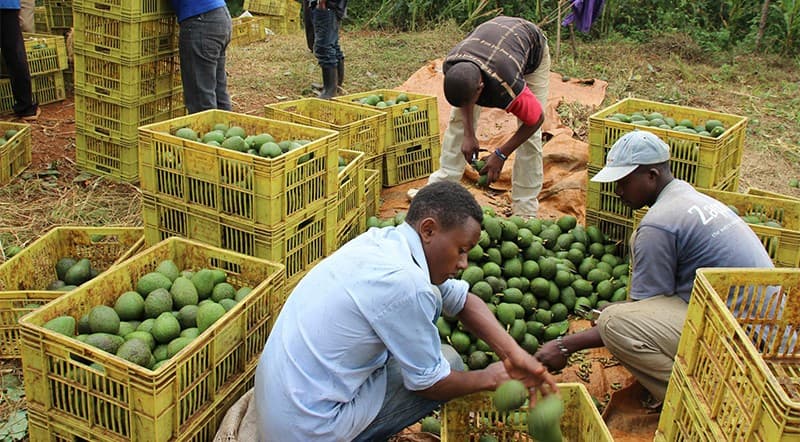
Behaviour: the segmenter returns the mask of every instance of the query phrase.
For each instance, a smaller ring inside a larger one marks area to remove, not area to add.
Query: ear
[[[441,227],[437,221],[434,218],[428,217],[419,222],[418,232],[423,243],[424,244],[428,244],[432,239],[439,231]]]

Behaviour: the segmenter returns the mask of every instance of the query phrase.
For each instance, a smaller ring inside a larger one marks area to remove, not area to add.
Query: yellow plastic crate
[[[773,198],[794,200],[796,201],[800,200],[800,198],[792,196],[764,190],[756,188],[750,187],[747,191],[748,195],[749,194],[760,196],[764,196]]]
[[[800,269],[715,269],[698,269],[676,358],[676,365],[684,370],[689,385],[705,415],[725,438],[716,440],[748,440],[779,441],[798,440],[800,436],[800,347],[795,342],[783,347],[783,337],[785,332],[795,340],[800,322],[798,311],[800,291]],[[659,425],[660,432],[670,434],[671,422],[663,415]],[[726,305],[727,300],[743,295],[742,305],[733,310]],[[779,288],[780,292],[768,305],[766,295],[768,287]],[[760,333],[755,326],[760,326],[766,333]],[[783,309],[775,309],[775,305],[783,305]],[[676,388],[668,393],[678,394]],[[668,396],[668,402],[676,400]]]
[[[180,238],[171,238],[147,249],[55,301],[22,318],[22,358],[27,400],[30,407],[47,416],[49,422],[81,430],[83,434],[92,434],[91,440],[160,441],[179,439],[192,430],[196,421],[229,399],[248,378],[258,359],[269,331],[271,303],[275,297],[282,298],[284,291],[283,265]],[[45,329],[42,325],[52,318],[63,315],[80,317],[96,304],[112,305],[119,294],[134,288],[137,280],[166,259],[172,259],[180,269],[218,268],[226,271],[230,283],[236,287],[251,286],[252,292],[203,333],[155,372],[73,339]]]
[[[61,292],[45,291],[46,287],[57,278],[54,266],[61,257],[88,258],[92,263],[93,268],[103,271],[128,258],[141,249],[144,244],[143,229],[139,227],[93,227],[64,226],[54,228],[27,247],[17,255],[0,265],[0,359],[19,358],[20,354],[18,346],[20,329],[17,319],[66,293]]]
[[[414,93],[396,90],[381,89],[335,97],[334,100],[351,104],[373,110],[380,110],[386,113],[385,148],[387,152],[395,148],[410,144],[424,142],[439,133],[438,104],[435,96]],[[357,101],[374,94],[383,96],[383,100],[395,100],[400,93],[408,95],[409,101],[381,109],[360,103]],[[417,110],[409,112],[404,111],[412,106],[417,106]]]
[[[482,435],[491,435],[502,441],[533,441],[533,438],[527,436],[527,417],[519,422],[508,422],[511,413],[498,411],[492,406],[491,392],[483,392],[450,401],[443,405],[441,437],[442,442],[451,442],[478,441]],[[561,421],[561,428],[564,439],[573,442],[612,442],[613,438],[593,402],[585,386],[579,383],[560,383],[559,388],[564,404],[564,414]],[[518,410],[526,414],[528,410],[527,404]]]
[[[731,190],[736,190],[738,183],[738,176],[743,150],[747,118],[739,116],[694,108],[661,103],[633,98],[627,98],[590,116],[589,123],[590,165],[602,167],[605,163],[606,156],[612,145],[623,135],[636,129],[650,131],[670,145],[671,155],[670,166],[674,176],[700,188],[720,188],[721,184],[736,176],[736,181]],[[687,118],[697,122],[715,118],[725,124],[726,130],[721,136],[714,138],[651,127],[644,127],[612,120],[606,118],[616,113],[624,113],[629,114],[636,111],[652,112],[656,111],[678,120]]]
[[[23,33],[24,44],[30,75],[34,76],[58,71],[62,71],[68,68],[68,61],[65,40],[62,36],[33,33]],[[0,73],[8,77],[8,71],[4,63],[0,63]]]
[[[439,168],[441,147],[438,134],[426,139],[407,143],[387,148],[383,161],[383,185],[389,187],[427,177]]]
[[[243,9],[254,14],[259,14],[275,16],[284,16],[287,11],[287,3],[295,1],[293,0],[244,0]]]
[[[47,23],[51,32],[56,30],[65,31],[73,27],[73,17],[72,0],[43,0],[47,15]]]
[[[76,10],[73,15],[74,21],[74,48],[76,52],[93,53],[115,62],[125,62],[135,64],[146,61],[152,61],[159,58],[172,55],[177,52],[179,27],[174,13],[150,19],[127,21],[112,18],[103,13],[90,13]]]
[[[764,225],[748,224],[751,229],[758,236],[776,267],[800,267],[800,201],[787,200],[749,194],[719,191],[708,189],[700,189],[701,192],[716,199],[726,205],[736,207],[741,215],[751,212],[766,216],[781,223],[782,228],[770,227]],[[634,212],[634,230],[636,229],[647,212],[647,207]]]
[[[233,30],[230,45],[235,46],[244,46],[259,41],[265,40],[267,36],[266,30],[268,26],[269,21],[268,17],[262,16],[252,16],[250,17],[237,17],[232,19]]]
[[[138,98],[128,102],[121,101],[112,97],[91,92],[87,90],[80,90],[75,95],[75,116],[76,126],[92,136],[106,136],[124,142],[136,142],[138,135],[138,127],[167,120],[185,115],[185,108],[183,104],[182,87],[180,83],[176,89],[168,90],[160,95],[152,98]]]
[[[634,231],[633,221],[602,212],[600,212],[587,208],[585,216],[585,226],[593,225],[596,226],[612,241],[617,244],[617,249],[622,256],[628,255],[630,251],[630,239],[631,235]]]
[[[338,155],[346,161],[347,165],[338,173],[337,216],[337,222],[340,226],[345,223],[357,213],[360,209],[364,208],[366,195],[365,184],[364,153],[356,151],[340,149]]]
[[[46,74],[38,75],[31,77],[31,82],[33,94],[40,105],[48,104],[60,101],[66,99],[66,92],[64,80],[64,75],[62,71],[56,71]],[[12,112],[13,110],[14,100],[9,77],[0,79],[0,114]]]
[[[145,239],[147,244],[154,244],[164,239],[174,236],[184,237],[248,255],[285,264],[287,284],[294,283],[311,267],[335,249],[336,221],[336,204],[330,204],[314,211],[307,211],[293,221],[279,224],[275,228],[267,229],[239,222],[229,217],[219,215],[204,209],[175,204],[169,201],[157,199],[145,194],[142,204],[142,210],[145,228]]]
[[[135,182],[139,180],[138,145],[137,141],[127,141],[115,140],[111,137],[88,133],[84,129],[76,127],[76,162],[80,169],[96,175],[106,176],[113,179],[124,182]]]
[[[741,440],[742,434],[733,434],[727,435],[720,434],[720,427],[709,414],[709,410],[705,403],[698,400],[691,384],[680,364],[676,363],[673,367],[654,442],[665,442],[669,441],[680,442]]]
[[[35,30],[38,33],[43,33],[47,34],[50,33],[50,28],[48,24],[47,17],[47,11],[46,7],[42,5],[42,6],[35,6],[34,16]]]
[[[384,154],[385,148],[385,128],[386,114],[383,112],[332,100],[325,100],[314,98],[302,99],[265,105],[265,117],[310,126],[331,129],[339,132],[340,148],[357,151],[365,153],[365,160],[369,160]]]
[[[74,80],[76,89],[86,92],[97,98],[120,104],[124,103],[143,102],[167,95],[174,94],[179,91],[182,84],[181,79],[179,59],[177,53],[154,60],[134,64],[110,61],[105,57],[95,53],[86,53],[77,51],[74,56]]]
[[[178,204],[210,210],[238,221],[269,229],[330,204],[337,193],[337,157],[338,135],[335,131],[218,110],[210,110],[191,115],[141,127],[139,133],[139,159],[142,191],[159,198],[164,198]],[[199,134],[207,132],[217,123],[240,126],[249,134],[269,133],[278,140],[307,139],[309,143],[275,158],[265,158],[184,139],[172,135],[180,127],[190,127]]]
[[[7,130],[16,130],[17,133],[0,146],[0,186],[6,184],[18,175],[30,165],[32,159],[31,142],[31,130],[28,124],[11,123],[0,120],[0,137],[3,137]]]
[[[121,21],[131,22],[152,19],[156,19],[175,14],[169,0],[75,0],[73,3],[73,10],[77,13],[87,13],[105,16]]]
[[[366,210],[362,207],[347,220],[339,223],[339,225],[336,236],[336,248],[339,248],[362,233],[366,230]]]
[[[371,169],[365,169],[365,217],[375,216],[379,215],[381,202],[380,201],[380,194],[382,186],[379,170]]]
[[[56,442],[69,441],[78,441],[104,442],[110,439],[104,434],[99,434],[84,427],[78,422],[67,422],[65,418],[53,423],[46,414],[35,407],[28,406],[28,413],[29,433],[31,441],[46,441],[51,440]],[[192,418],[191,423],[187,424],[188,429],[182,432],[175,440],[190,442],[207,442],[213,440],[221,422],[232,405],[253,387],[255,379],[255,370],[253,369],[242,379],[249,379],[233,389],[221,403]]]

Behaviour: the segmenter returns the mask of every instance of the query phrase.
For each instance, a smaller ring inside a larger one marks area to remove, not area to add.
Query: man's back
[[[699,192],[686,182],[674,179],[663,189],[656,202],[648,211],[637,230],[633,253],[634,260],[630,294],[633,299],[641,299],[661,294],[676,294],[688,302],[697,268],[706,267],[773,267],[772,263],[759,239],[743,220],[721,202]]]

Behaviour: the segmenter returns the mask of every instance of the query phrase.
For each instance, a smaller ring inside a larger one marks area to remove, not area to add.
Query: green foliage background
[[[585,39],[607,38],[645,41],[656,38],[661,34],[678,32],[687,34],[703,48],[709,51],[752,50],[755,44],[763,0],[607,0],[601,17],[588,34],[580,36]],[[454,21],[465,31],[498,14],[519,16],[540,24],[549,35],[555,35],[559,0],[349,0],[349,25],[363,28],[412,31],[434,26],[446,21]],[[800,0],[771,0],[762,46],[767,51],[791,56],[800,54]],[[233,16],[241,13],[243,0],[229,0],[228,4]],[[566,2],[562,13],[565,17],[569,12],[569,3]]]

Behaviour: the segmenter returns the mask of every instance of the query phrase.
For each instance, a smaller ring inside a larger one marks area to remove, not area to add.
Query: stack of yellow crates
[[[302,15],[302,6],[299,0],[244,0],[243,8],[252,14],[266,17],[266,27],[275,34],[284,34],[297,32],[301,29]]]

